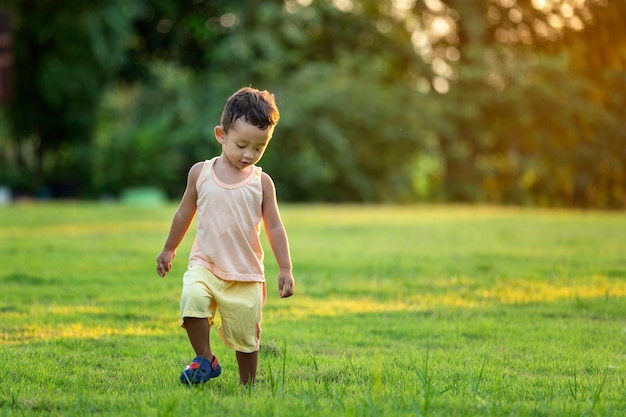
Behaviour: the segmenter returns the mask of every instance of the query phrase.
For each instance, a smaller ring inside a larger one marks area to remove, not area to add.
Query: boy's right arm
[[[197,209],[197,198],[196,183],[204,165],[203,161],[194,165],[189,171],[186,188],[172,221],[169,233],[162,251],[157,258],[157,273],[163,278],[170,270],[172,265],[172,261],[176,255],[176,249],[182,241],[186,234],[190,226]]]

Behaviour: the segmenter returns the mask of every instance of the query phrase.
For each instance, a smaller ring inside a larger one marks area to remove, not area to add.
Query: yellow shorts
[[[261,330],[262,310],[266,300],[266,287],[264,282],[242,282],[221,280],[203,266],[196,265],[188,269],[183,276],[183,285],[180,304],[181,318],[181,327],[184,327],[183,317],[198,318],[207,318],[209,325],[213,326],[215,314],[219,310],[221,324],[218,330],[221,337],[226,346],[237,351],[248,353],[257,352],[259,348]]]

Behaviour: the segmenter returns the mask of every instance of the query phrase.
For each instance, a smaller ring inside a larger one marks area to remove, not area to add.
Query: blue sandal
[[[212,361],[210,361],[206,358],[202,356],[197,356],[185,369],[180,376],[181,383],[189,385],[192,384],[198,384],[207,382],[212,378],[218,377],[221,373],[221,368],[216,357],[214,355]]]

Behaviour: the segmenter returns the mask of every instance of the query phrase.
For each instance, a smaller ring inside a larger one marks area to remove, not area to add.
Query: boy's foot
[[[204,383],[220,375],[221,373],[221,368],[216,357],[214,355],[212,361],[210,361],[206,358],[202,356],[197,356],[185,369],[180,376],[181,383],[186,384],[195,384]]]

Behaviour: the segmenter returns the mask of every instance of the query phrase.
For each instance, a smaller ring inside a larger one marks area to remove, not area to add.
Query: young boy
[[[188,270],[184,273],[181,300],[181,326],[185,328],[196,356],[181,374],[180,379],[183,384],[198,384],[220,375],[221,368],[211,349],[210,332],[215,313],[219,309],[222,322],[218,333],[228,347],[236,351],[240,384],[253,385],[257,372],[262,310],[266,297],[262,249],[259,237],[261,221],[279,267],[278,282],[279,295],[282,299],[293,295],[295,287],[287,236],[278,209],[274,184],[271,177],[254,164],[260,160],[270,141],[280,115],[273,94],[251,88],[241,88],[227,100],[218,126],[214,128],[215,137],[222,146],[222,154],[210,160],[196,163],[189,171],[186,188],[176,212],[163,250],[157,258],[157,272],[163,278],[170,269],[177,250],[197,212],[197,233],[189,259]]]

